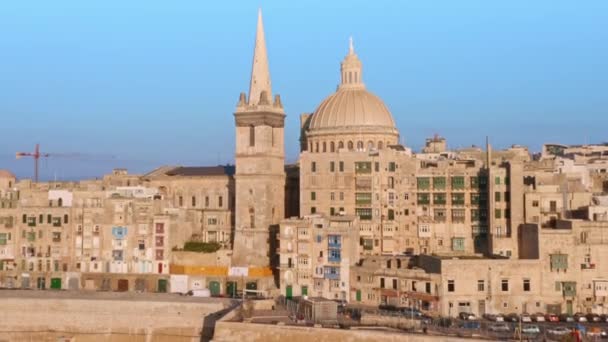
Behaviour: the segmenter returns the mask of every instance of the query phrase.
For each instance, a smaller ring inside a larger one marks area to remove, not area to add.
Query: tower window
[[[252,124],[250,127],[249,125],[249,145],[251,146],[255,146],[255,128]]]

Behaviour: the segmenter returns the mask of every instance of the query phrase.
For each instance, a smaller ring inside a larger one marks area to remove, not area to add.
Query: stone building
[[[310,296],[344,300],[348,300],[351,280],[350,273],[351,268],[359,259],[359,237],[357,217],[351,216],[326,216],[318,214],[312,214],[299,219],[295,218],[285,220],[281,223],[279,236],[280,242],[280,262],[279,266],[280,274],[281,293],[288,298],[295,296]]]

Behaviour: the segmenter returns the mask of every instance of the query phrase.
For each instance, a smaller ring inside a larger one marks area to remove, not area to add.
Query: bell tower
[[[241,93],[234,116],[236,128],[235,219],[235,232],[232,265],[240,267],[270,267],[272,239],[270,234],[284,217],[285,168],[284,163],[284,112],[279,95],[272,98],[271,83],[261,9],[258,14],[258,18],[249,94]]]

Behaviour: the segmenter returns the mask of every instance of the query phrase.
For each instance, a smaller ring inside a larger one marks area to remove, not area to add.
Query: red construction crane
[[[35,165],[35,176],[34,181],[38,183],[39,173],[39,159],[42,157],[48,157],[52,154],[46,153],[40,153],[39,144],[37,144],[36,143],[34,152],[17,152],[16,155],[16,159],[19,159],[23,157],[31,157],[34,159]]]

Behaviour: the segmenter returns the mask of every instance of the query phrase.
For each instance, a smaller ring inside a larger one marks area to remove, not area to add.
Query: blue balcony
[[[341,262],[341,258],[340,256],[336,256],[332,257],[333,256],[328,256],[328,262],[335,263],[339,263]]]
[[[327,279],[334,280],[338,280],[340,279],[340,275],[339,271],[340,271],[338,267],[325,267],[324,272],[324,278]]]
[[[341,237],[338,235],[328,235],[327,240],[328,238],[328,247],[331,248],[341,248]]]

